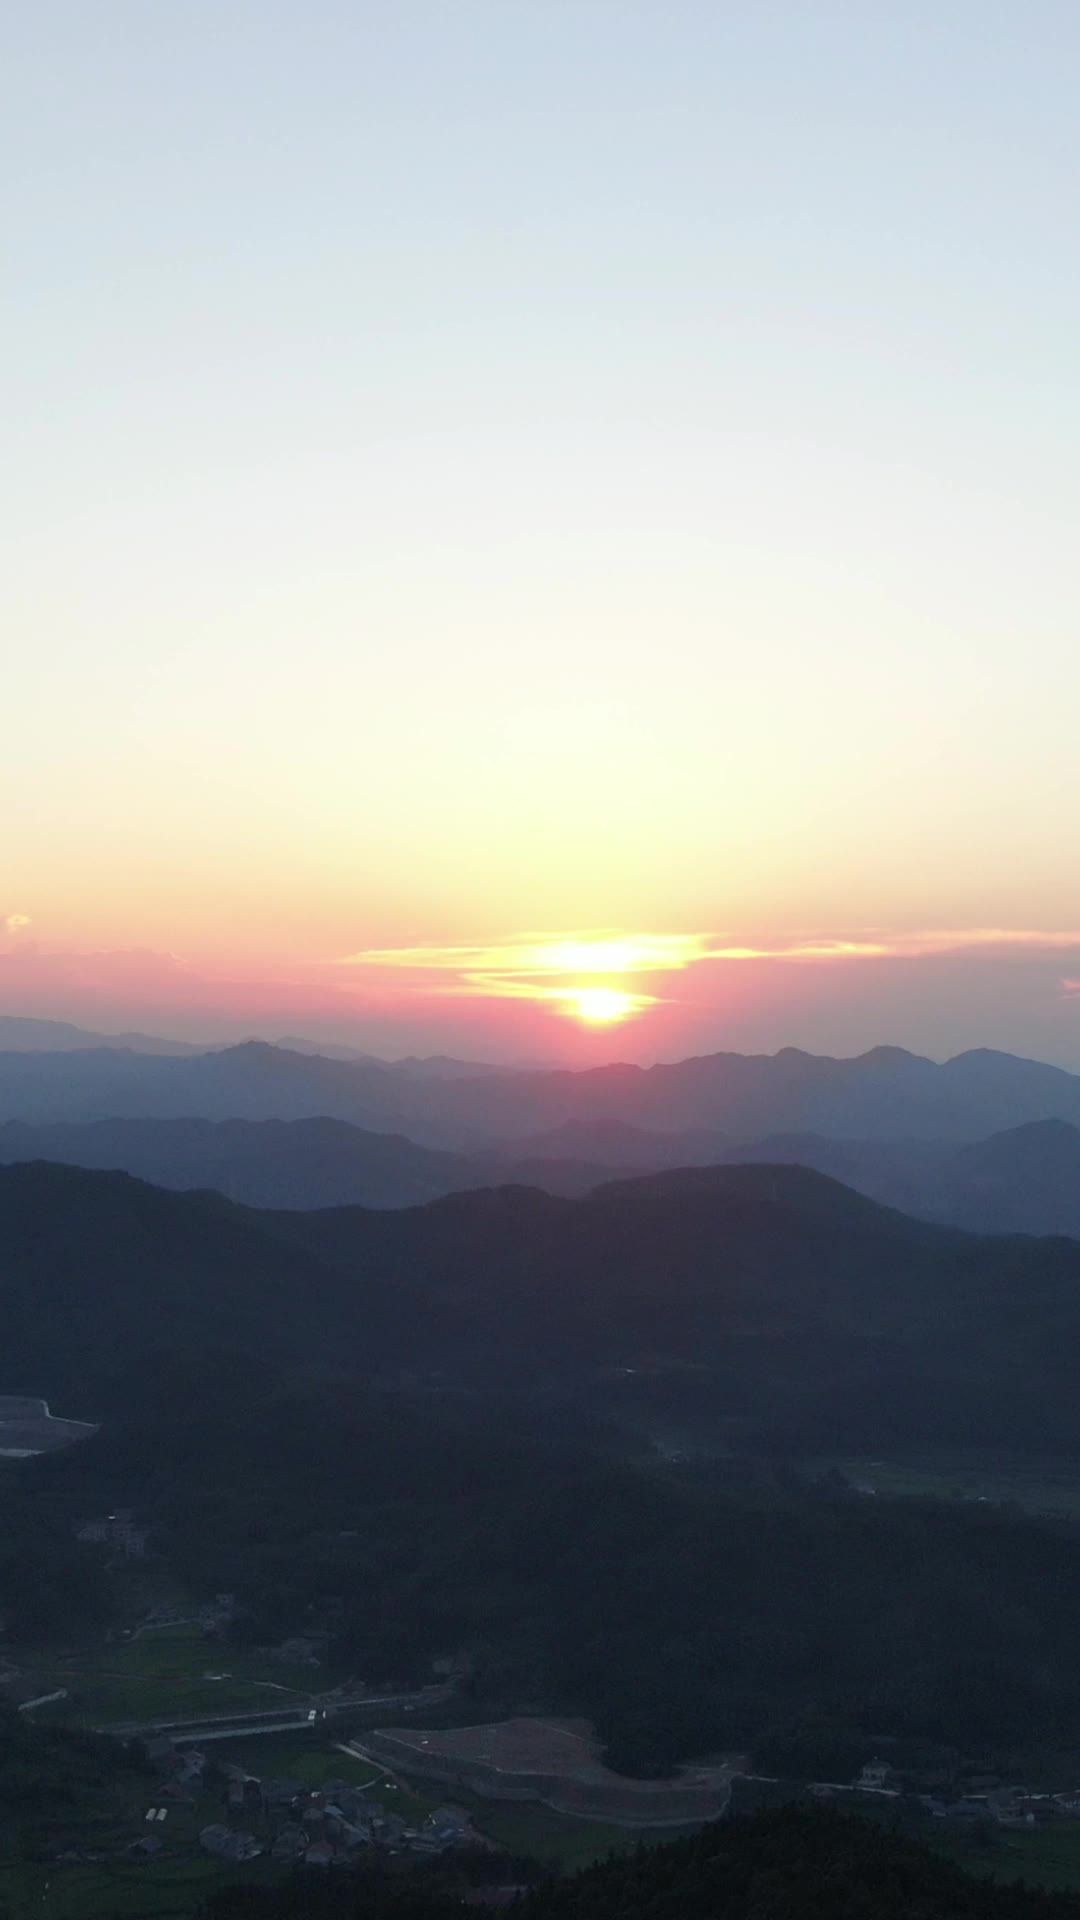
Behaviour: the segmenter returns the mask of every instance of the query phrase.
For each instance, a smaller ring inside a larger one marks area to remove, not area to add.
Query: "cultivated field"
[[[67,1689],[68,1698],[37,1716],[104,1728],[126,1722],[219,1713],[267,1711],[279,1704],[291,1707],[306,1705],[315,1692],[332,1684],[324,1669],[294,1668],[268,1659],[266,1655],[226,1649],[207,1640],[197,1625],[183,1625],[164,1629],[144,1630],[128,1641],[115,1642],[92,1652],[80,1652],[34,1667],[44,1686]]]

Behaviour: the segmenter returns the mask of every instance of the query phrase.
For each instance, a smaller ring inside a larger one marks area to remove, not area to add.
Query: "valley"
[[[191,1123],[148,1120],[94,1138],[172,1162],[176,1183],[161,1187],[127,1172],[29,1157],[0,1164],[0,1303],[6,1380],[42,1397],[0,1401],[12,1447],[0,1462],[0,1711],[60,1777],[82,1766],[78,1741],[108,1742],[105,1796],[61,1796],[3,1867],[18,1920],[46,1891],[59,1920],[144,1910],[188,1916],[240,1876],[270,1892],[302,1854],[321,1869],[352,1856],[345,1825],[366,1828],[371,1872],[429,1873],[463,1889],[474,1872],[534,1875],[656,1836],[776,1797],[896,1813],[919,1837],[991,1874],[1067,1879],[1080,1803],[1080,1424],[1072,1377],[1080,1336],[1080,1242],[982,1232],[899,1209],[797,1158],[804,1136],[749,1161],[717,1130],[696,1144],[722,1161],[656,1170],[544,1159],[546,1144],[636,1157],[649,1137],[594,1120],[478,1161],[468,1155],[311,1122]],[[396,1179],[416,1152],[454,1189],[380,1207],[297,1203],[309,1174],[360,1154]],[[181,1144],[245,1155],[274,1205],[253,1206],[188,1180]],[[866,1187],[900,1162],[889,1144],[832,1142],[827,1152]],[[923,1174],[970,1152],[923,1141],[903,1161]],[[537,1757],[489,1767],[474,1742],[514,1738]],[[443,1795],[466,1823],[470,1842],[431,1842]],[[312,1790],[376,1801],[322,1821]],[[240,1776],[297,1784],[272,1812]],[[543,1756],[571,1727],[584,1745],[569,1771]],[[1013,1146],[987,1143],[981,1165],[1021,1166]],[[469,1099],[496,1098],[495,1074],[468,1081]],[[515,1177],[530,1164],[557,1169],[546,1188]],[[1039,1160],[1049,1136],[1037,1130],[1021,1144]]]

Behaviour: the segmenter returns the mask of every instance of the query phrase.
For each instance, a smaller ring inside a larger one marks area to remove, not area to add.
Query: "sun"
[[[642,996],[611,987],[589,986],[574,989],[567,997],[567,1011],[584,1024],[595,1026],[613,1025],[631,1017],[640,1010]]]

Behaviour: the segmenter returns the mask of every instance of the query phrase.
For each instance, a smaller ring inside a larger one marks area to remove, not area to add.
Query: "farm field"
[[[317,1789],[328,1779],[346,1780],[362,1790],[381,1778],[384,1770],[376,1764],[358,1759],[328,1742],[325,1733],[310,1733],[300,1730],[294,1733],[224,1741],[215,1744],[214,1757],[221,1762],[242,1765],[259,1777],[288,1777]]]
[[[221,1793],[207,1792],[188,1802],[163,1799],[158,1778],[135,1775],[123,1786],[107,1818],[73,1818],[69,1829],[61,1813],[50,1834],[49,1852],[71,1849],[103,1858],[41,1864],[0,1858],[0,1912],[14,1920],[45,1917],[49,1920],[124,1920],[161,1915],[163,1920],[192,1920],[206,1889],[242,1876],[237,1869],[200,1853],[198,1835],[202,1826],[222,1818]],[[153,1837],[161,1843],[162,1853],[152,1861],[124,1858],[124,1849],[150,1832],[145,1816],[150,1806],[167,1807],[165,1822],[153,1822]],[[244,1870],[248,1877],[268,1875],[270,1866],[258,1859]]]
[[[995,1833],[989,1845],[982,1845],[970,1835],[943,1834],[931,1836],[935,1850],[944,1853],[967,1871],[1002,1881],[1023,1880],[1050,1890],[1075,1890],[1080,1888],[1080,1821],[1063,1821],[1029,1833],[1013,1831]]]
[[[342,1750],[342,1746],[326,1740],[325,1734],[308,1736],[302,1732],[280,1736],[266,1736],[250,1740],[224,1741],[215,1748],[215,1759],[244,1766],[259,1777],[288,1776],[316,1789],[329,1779],[346,1780],[361,1790],[371,1789],[371,1796],[411,1825],[419,1825],[436,1808],[450,1797],[445,1793],[439,1796],[417,1788],[378,1762],[362,1759]]]
[[[447,1794],[452,1803],[468,1808],[477,1830],[513,1855],[526,1856],[565,1873],[572,1873],[607,1858],[610,1854],[631,1851],[646,1839],[641,1833],[618,1826],[563,1815],[538,1803],[500,1804],[456,1791]],[[663,1837],[674,1838],[674,1832]]]
[[[280,1876],[280,1868],[256,1859],[240,1869],[225,1866],[199,1853],[179,1859],[162,1858],[152,1863],[113,1861],[56,1867],[0,1866],[0,1899],[13,1920],[37,1920],[43,1912],[52,1920],[166,1920],[193,1920],[206,1892],[234,1881],[265,1881]]]
[[[66,1688],[70,1698],[57,1703],[52,1715],[74,1724],[105,1726],[129,1721],[235,1710],[260,1711],[280,1704],[303,1705],[316,1692],[328,1688],[333,1681],[323,1668],[286,1668],[262,1655],[239,1653],[215,1645],[194,1625],[143,1632],[131,1640],[111,1643],[92,1652],[81,1651],[35,1666],[35,1672],[49,1687]]]

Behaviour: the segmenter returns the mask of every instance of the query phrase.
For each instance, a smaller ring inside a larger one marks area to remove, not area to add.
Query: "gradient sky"
[[[1004,1045],[1080,1065],[1080,932],[1080,887],[1078,528],[1080,524],[1080,289],[1076,245],[1080,10],[1071,1],[905,0],[154,0],[21,0],[2,31],[3,741],[0,763],[0,1009],[197,1032],[320,1030],[398,1051],[447,1045],[501,1057],[656,1056],[716,1046]],[[617,1034],[580,1032],[549,1002],[492,988],[490,972],[352,957],[645,931],[739,956],[624,979],[650,1003]]]

